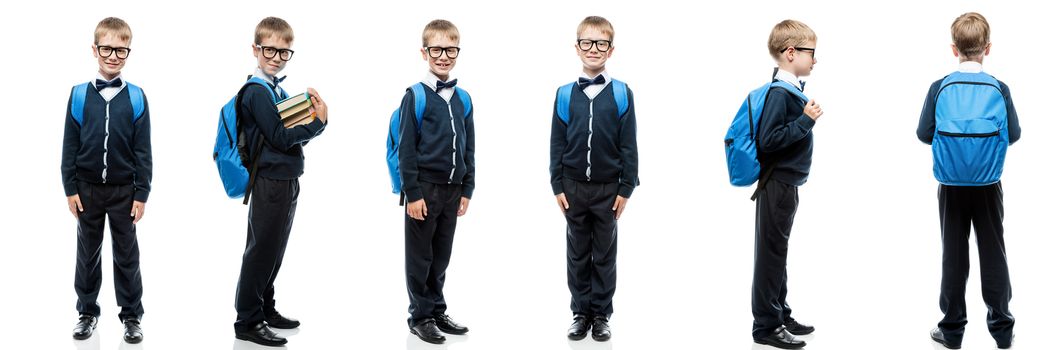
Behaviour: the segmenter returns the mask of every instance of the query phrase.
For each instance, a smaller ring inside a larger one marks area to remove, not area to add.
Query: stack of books
[[[312,105],[309,93],[302,93],[277,102],[276,105],[283,123],[286,128],[291,128],[300,125],[310,124],[315,118],[317,114],[311,113],[310,108]]]

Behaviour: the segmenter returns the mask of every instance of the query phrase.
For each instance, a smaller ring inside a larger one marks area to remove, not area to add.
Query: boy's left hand
[[[323,123],[327,124],[327,105],[322,101],[317,93],[317,91],[312,88],[308,88],[308,93],[310,97],[312,105],[310,108],[311,113],[315,114],[317,118],[321,120]]]
[[[626,205],[628,200],[628,198],[618,195],[615,200],[614,206],[613,206],[612,210],[615,211],[615,219],[618,220],[624,211]]]
[[[133,218],[133,224],[137,224],[137,223],[143,216],[144,214],[145,202],[135,201],[133,203],[132,210],[130,214]]]
[[[466,213],[469,205],[470,199],[466,197],[461,197],[457,212],[457,216],[464,216]]]

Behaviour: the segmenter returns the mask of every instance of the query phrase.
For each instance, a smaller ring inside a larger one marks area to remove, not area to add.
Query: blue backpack
[[[75,86],[73,89],[70,111],[75,121],[78,125],[83,125],[83,117],[84,107],[88,89],[93,83],[89,82]],[[144,94],[141,88],[130,83],[126,83],[133,111],[133,124],[141,118],[144,113]]]
[[[999,181],[1002,172],[1009,140],[1007,129],[1007,115],[1006,102],[997,80],[986,73],[966,73],[956,72],[945,77],[936,96],[935,111],[935,123],[936,129],[932,144],[935,177],[941,184],[960,186],[978,186],[991,184]]]
[[[562,86],[558,90],[556,98],[556,112],[560,119],[568,125],[570,118],[569,108],[572,91],[579,83],[573,82]],[[626,84],[616,79],[611,79],[610,84],[613,90],[614,99],[618,110],[618,118],[624,116],[628,108],[628,97]]]
[[[227,195],[231,198],[239,198],[244,196],[244,205],[248,202],[258,159],[263,141],[260,136],[253,153],[255,159],[250,163],[244,161],[248,156],[246,147],[247,139],[238,126],[238,108],[240,104],[240,98],[246,87],[252,84],[264,85],[276,104],[278,97],[263,79],[256,77],[250,77],[235,96],[228,101],[221,109],[213,155],[218,171]],[[253,171],[248,171],[247,164],[251,164]]]
[[[402,193],[402,183],[400,174],[399,155],[401,112],[400,107],[393,112],[390,121],[387,142],[387,164],[392,183],[392,193]],[[424,112],[426,107],[426,86],[422,83],[411,85],[407,90],[413,93],[415,105],[415,114],[417,129],[417,133],[421,132],[419,126],[422,125]],[[471,114],[472,102],[468,93],[464,90],[458,87],[454,87],[454,94],[459,97],[464,106],[464,118]]]
[[[735,186],[749,186],[759,180],[761,171],[756,144],[757,131],[769,90],[774,87],[779,87],[783,88],[799,98],[805,103],[809,100],[800,90],[786,82],[775,80],[760,87],[750,92],[733,119],[724,140],[727,165],[731,184]]]

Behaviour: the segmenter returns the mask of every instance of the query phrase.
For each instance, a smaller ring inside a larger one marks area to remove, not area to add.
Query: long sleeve
[[[473,107],[471,111],[466,117],[464,126],[466,134],[466,151],[464,155],[465,173],[462,180],[463,190],[463,196],[470,198],[472,197],[475,185],[475,161],[474,157],[475,145],[474,120],[473,115],[474,111]]]
[[[563,165],[562,160],[568,143],[567,136],[567,126],[559,117],[557,111],[557,98],[553,112],[550,143],[550,169],[551,185],[555,195],[563,193]]]
[[[419,133],[415,113],[415,98],[411,91],[407,91],[402,101],[400,109],[400,125],[399,129],[400,141],[398,149],[399,157],[399,166],[402,183],[402,190],[409,202],[414,202],[423,198],[423,194],[419,181],[417,142],[417,137]],[[419,98],[426,98],[423,95]]]
[[[1007,115],[1007,122],[1009,139],[1009,143],[1013,144],[1019,140],[1021,135],[1021,128],[1019,124],[1018,118],[1008,86],[1002,82],[1000,83],[1006,103]]]
[[[60,169],[64,191],[67,196],[78,195],[76,175],[76,159],[80,150],[81,144],[80,131],[81,127],[74,119],[70,108],[73,96],[71,91],[70,98],[66,105],[67,107]]]
[[[149,106],[145,96],[143,96],[144,107],[143,116],[134,124],[133,149],[135,174],[134,172],[133,182],[135,190],[134,200],[142,202],[146,202],[151,191],[152,169],[151,125],[150,119]]]
[[[626,198],[630,197],[635,187],[639,185],[638,174],[638,167],[639,163],[638,156],[635,108],[634,103],[633,94],[629,89],[629,99],[628,108],[621,121],[619,133],[619,142],[618,147],[622,163],[622,169],[619,181],[618,195]]]
[[[942,80],[938,80],[931,85],[928,92],[921,112],[919,124],[916,131],[917,136],[919,140],[927,144],[932,144],[935,131],[935,107],[937,99],[937,93],[940,88]]]
[[[786,112],[788,103],[800,103],[795,96],[781,88],[771,88],[767,97],[759,124],[759,131],[757,137],[757,144],[759,152],[770,153],[779,151],[806,137],[815,124],[814,120],[802,113],[798,116],[787,116]]]
[[[245,89],[241,104],[250,116],[251,115],[266,141],[274,148],[283,151],[287,151],[296,145],[307,141],[320,134],[325,129],[325,124],[317,119],[308,124],[298,126],[287,129],[281,121],[275,104],[264,86],[253,84]]]

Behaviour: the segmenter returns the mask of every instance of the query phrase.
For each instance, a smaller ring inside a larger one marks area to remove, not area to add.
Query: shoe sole
[[[134,338],[130,339],[128,338],[124,338],[124,340],[126,343],[133,344],[138,344],[142,342],[143,340],[143,338],[141,337],[139,338]]]
[[[610,340],[611,338],[611,336],[599,337],[601,336],[594,336],[593,334],[592,338],[596,341],[600,342],[604,342]]]
[[[465,329],[461,331],[459,330],[450,329],[446,329],[441,327],[438,327],[440,331],[447,334],[458,335],[462,335],[466,334],[469,330],[470,329]]]
[[[802,335],[807,335],[812,334],[815,330],[816,329],[811,329],[805,332],[801,331],[798,332],[793,330],[788,330],[789,332],[790,333],[797,336]]]
[[[73,338],[76,340],[86,340],[88,339],[93,335],[90,333],[84,336],[73,335]]]
[[[268,325],[270,328],[277,329],[287,330],[299,328],[299,327],[301,325],[297,324],[294,326],[284,326],[286,325],[277,326],[268,323]]]
[[[260,345],[274,347],[279,347],[279,346],[287,344],[287,340],[284,342],[277,342],[273,343],[265,342],[260,342],[245,336],[237,335],[235,335],[236,339],[237,339],[254,343]]]
[[[575,341],[583,340],[582,339],[586,338],[587,334],[586,332],[585,333],[578,335],[574,335],[570,334],[569,333],[568,338]]]
[[[787,349],[800,349],[806,346],[806,343],[804,342],[798,345],[784,346],[777,346],[780,345],[784,345],[780,343],[776,344],[767,342],[764,340],[758,340],[754,339],[754,342],[758,344],[766,345],[771,346],[776,348]]]
[[[945,340],[939,339],[932,336],[931,339],[937,343],[941,344],[943,346],[948,349],[956,350],[961,349],[960,345],[953,346],[948,344]]]
[[[410,333],[417,336],[419,339],[425,342],[433,344],[442,344],[446,341],[443,339],[438,339],[430,340],[422,336],[414,330],[410,328]]]

